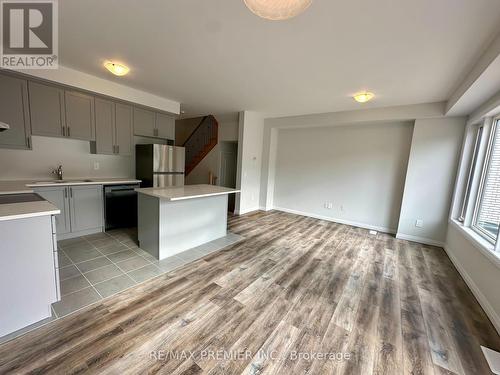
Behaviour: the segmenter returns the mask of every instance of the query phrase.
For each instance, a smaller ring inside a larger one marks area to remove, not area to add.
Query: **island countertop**
[[[224,187],[205,184],[201,184],[199,185],[188,185],[177,187],[147,188],[142,188],[136,189],[136,192],[169,201],[175,201],[198,198],[228,194],[241,192],[238,190]]]

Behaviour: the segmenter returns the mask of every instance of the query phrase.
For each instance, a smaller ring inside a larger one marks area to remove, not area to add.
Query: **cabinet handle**
[[[62,128],[62,135],[65,136],[66,136],[66,130],[65,132],[66,127],[64,125]]]
[[[64,198],[67,198],[67,189],[69,188],[64,188]],[[57,217],[56,218],[57,220]]]
[[[119,145],[117,145],[116,148],[117,149],[116,153],[119,154]]]
[[[70,126],[67,126],[67,136],[70,137]]]
[[[71,187],[69,188],[70,190],[70,198],[73,198],[73,192]]]
[[[27,143],[27,146],[30,150],[31,148],[31,138],[29,135],[26,139]]]

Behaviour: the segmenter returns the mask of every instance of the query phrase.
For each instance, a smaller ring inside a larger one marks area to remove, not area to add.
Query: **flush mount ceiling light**
[[[285,20],[297,16],[308,8],[311,4],[313,0],[244,0],[245,5],[255,14],[260,17],[271,20]]]
[[[364,103],[369,101],[373,99],[375,95],[373,93],[369,92],[361,92],[359,93],[358,93],[353,96],[354,100],[360,103]]]
[[[130,69],[125,65],[119,63],[115,63],[110,61],[105,61],[104,65],[109,71],[115,75],[119,76],[123,76],[127,74],[128,73]]]

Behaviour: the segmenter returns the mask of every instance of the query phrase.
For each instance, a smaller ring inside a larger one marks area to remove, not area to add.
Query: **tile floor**
[[[160,261],[138,247],[136,228],[131,229],[116,230],[58,242],[59,252],[59,261],[62,299],[52,305],[54,318],[62,317],[102,299],[115,294],[137,284],[173,270],[183,265],[241,240],[241,236],[229,233],[227,236]]]

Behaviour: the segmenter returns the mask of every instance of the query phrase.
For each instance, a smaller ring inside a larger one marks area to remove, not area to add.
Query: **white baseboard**
[[[253,208],[248,208],[244,210],[235,210],[234,213],[236,215],[242,215],[257,211],[262,210],[264,209],[260,207],[255,207]]]
[[[432,246],[443,247],[444,247],[446,243],[423,237],[416,236],[399,233],[396,233],[396,238],[418,243],[430,245]]]
[[[481,306],[499,334],[500,334],[500,316],[496,312],[487,299],[469,275],[446,245],[445,244],[444,248],[448,256],[466,283]]]
[[[398,231],[395,229],[389,228],[371,225],[369,224],[363,223],[347,220],[336,218],[329,217],[315,214],[286,208],[277,207],[272,208],[275,210],[313,218],[348,225],[362,228],[387,233],[394,234]]]

